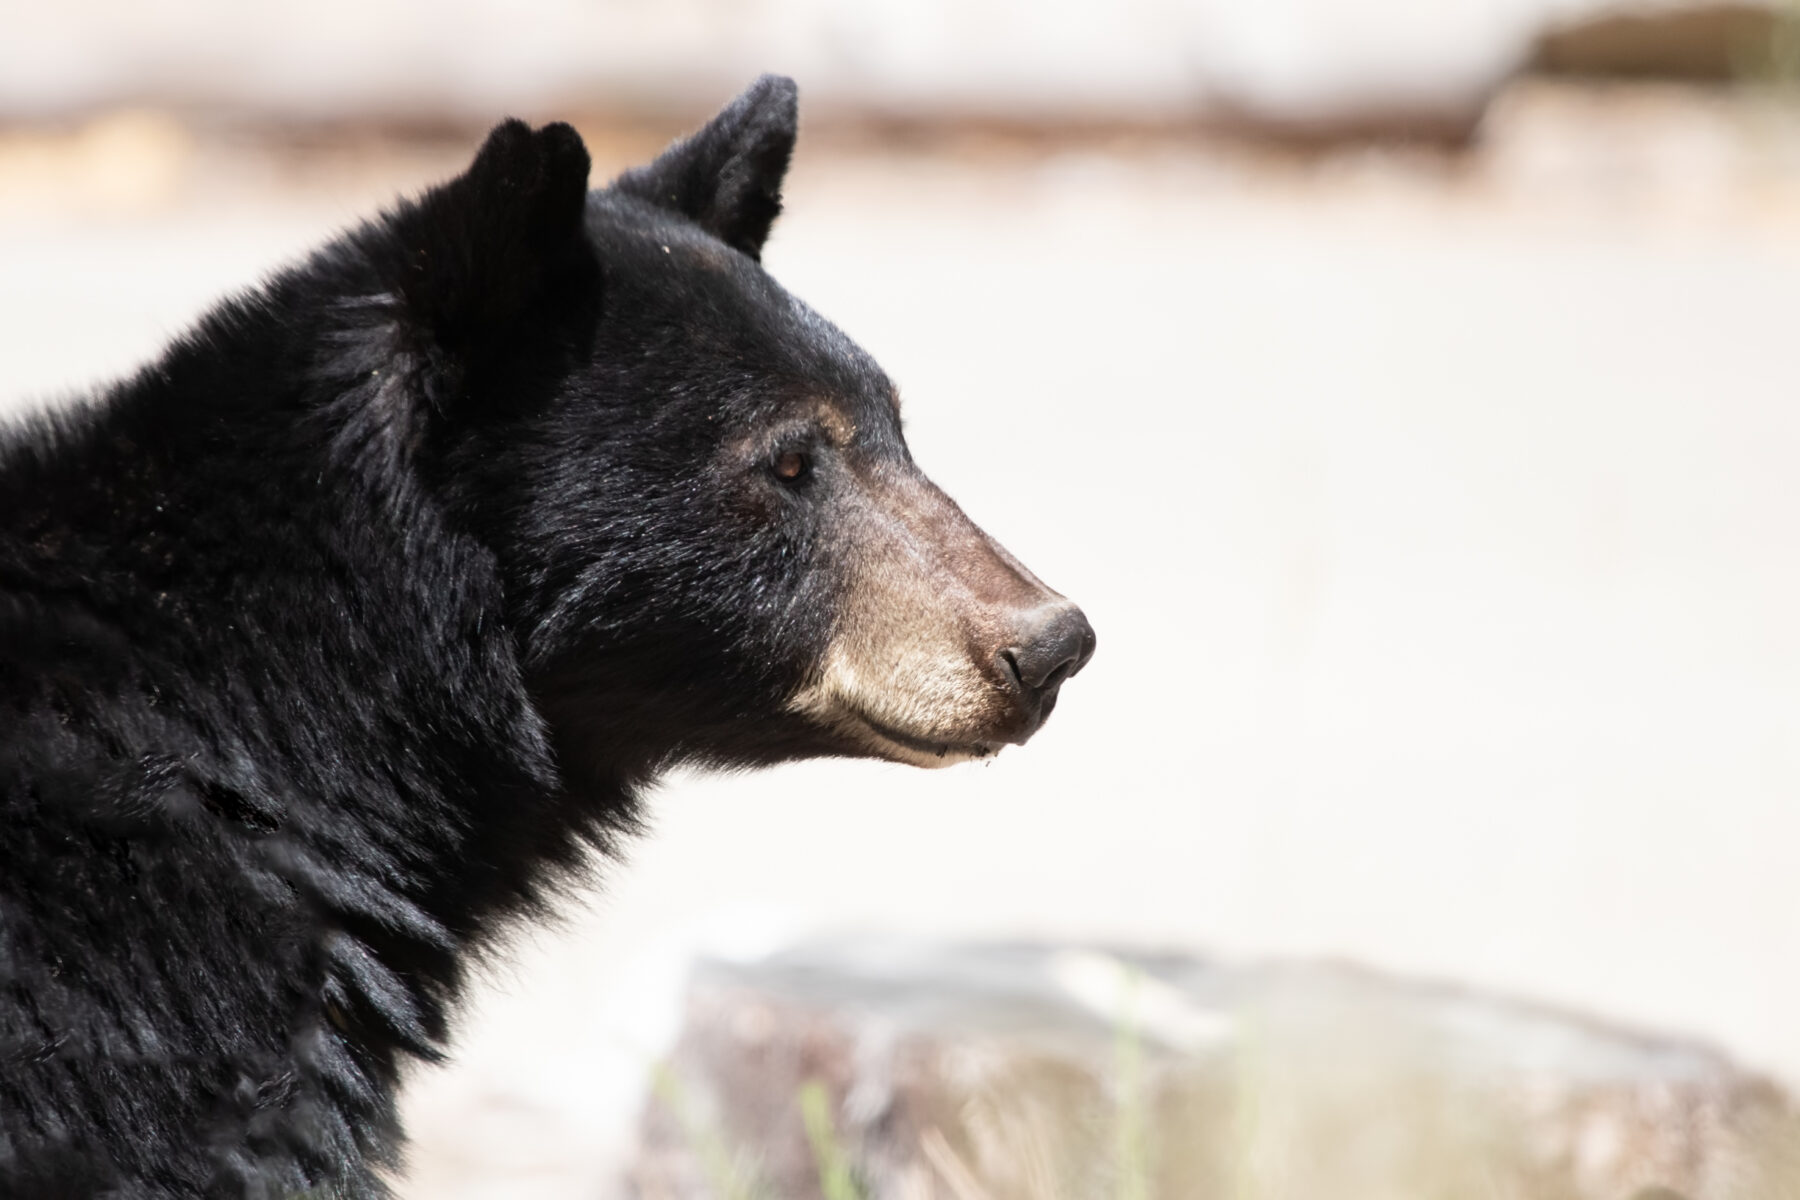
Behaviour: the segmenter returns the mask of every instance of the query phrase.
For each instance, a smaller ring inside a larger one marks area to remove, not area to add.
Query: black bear
[[[407,1057],[436,1058],[470,958],[632,830],[636,790],[671,763],[753,765],[828,754],[928,765],[986,755],[1031,736],[1095,646],[1086,618],[989,539],[916,469],[901,436],[896,390],[867,354],[774,282],[759,265],[797,129],[793,83],[766,76],[695,135],[593,192],[586,148],[568,125],[500,124],[465,172],[216,308],[151,366],[89,402],[29,420],[0,438],[0,1196],[377,1196],[397,1155],[396,1072]]]

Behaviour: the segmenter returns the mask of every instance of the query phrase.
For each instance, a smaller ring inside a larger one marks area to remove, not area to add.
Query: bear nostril
[[[1026,690],[1016,653],[1013,649],[1004,649],[999,652],[999,657],[1012,683],[1022,691]]]
[[[1020,645],[1002,650],[999,654],[1012,678],[1026,696],[1051,692],[1083,667],[1092,655],[1096,642],[1095,634],[1079,608],[1069,605],[1054,611],[1036,626],[1025,631]]]

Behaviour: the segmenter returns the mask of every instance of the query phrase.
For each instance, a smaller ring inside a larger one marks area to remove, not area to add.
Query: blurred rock
[[[204,124],[245,123],[309,130],[355,124],[415,129],[483,127],[502,112],[680,125],[706,114],[761,70],[783,70],[803,83],[808,123],[883,130],[972,125],[1057,131],[1214,129],[1312,146],[1384,140],[1459,145],[1470,137],[1489,98],[1522,68],[1559,75],[1714,81],[1790,77],[1800,69],[1800,22],[1779,0],[1647,5],[1595,0],[1505,0],[1423,5],[1394,0],[1098,0],[771,0],[738,6],[710,0],[525,0],[428,7],[415,0],[321,0],[295,9],[203,0],[148,6],[117,0],[72,0],[53,6],[0,2],[0,122],[69,125],[110,109],[161,109]]]
[[[1027,0],[767,0],[739,5],[707,0],[514,0],[428,6],[417,0],[318,0],[298,8],[197,0],[147,6],[123,0],[69,0],[56,6],[0,2],[0,120],[68,121],[111,107],[156,107],[188,115],[299,124],[357,121],[483,123],[506,111],[533,116],[591,113],[665,121],[702,117],[761,70],[793,74],[803,85],[808,120],[922,122],[993,121],[1047,126],[1105,124],[1161,128],[1208,120],[1318,141],[1365,136],[1440,138],[1468,127],[1484,96],[1515,66],[1551,0],[1489,0],[1476,4],[1419,4],[1393,0],[1069,0],[1048,6]]]
[[[1772,89],[1724,89],[1662,82],[1605,84],[1536,78],[1509,85],[1488,107],[1469,163],[1492,194],[1551,211],[1559,208],[1648,213],[1691,219],[1728,211],[1730,224],[1739,228],[1800,212],[1800,109]]]
[[[752,963],[701,962],[692,978],[685,1030],[645,1115],[630,1185],[642,1200],[713,1197],[833,1198],[845,1194],[845,1174],[867,1199],[1042,1200],[1046,1198],[1244,1195],[1344,1200],[1424,1194],[1615,1200],[1635,1195],[1710,1200],[1793,1194],[1800,1127],[1780,1090],[1703,1047],[1465,990],[1398,980],[1341,966],[1249,964],[1013,944],[951,947],[887,942],[821,942]]]
[[[89,212],[144,214],[181,200],[195,154],[194,138],[181,123],[160,112],[119,109],[99,114],[71,130],[45,131],[0,130],[0,177],[6,184],[0,191],[0,216],[34,206],[68,208],[72,203]]]
[[[1537,39],[1531,59],[1531,69],[1548,74],[1714,82],[1723,82],[1761,75],[1776,65],[1777,43],[1784,27],[1795,19],[1768,3],[1703,3],[1606,11],[1548,29]]]

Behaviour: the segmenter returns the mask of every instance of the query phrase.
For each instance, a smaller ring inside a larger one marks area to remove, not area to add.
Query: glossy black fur
[[[588,192],[586,150],[569,127],[497,127],[466,174],[354,232],[214,311],[130,382],[0,436],[0,1196],[378,1195],[396,1153],[395,1074],[405,1056],[436,1057],[470,957],[633,827],[634,788],[674,760],[747,763],[844,750],[779,710],[822,651],[837,590],[829,509],[757,468],[788,439],[807,437],[807,406],[824,396],[854,417],[863,450],[909,470],[886,380],[868,358],[764,275],[756,261],[774,216],[795,127],[793,85],[767,77],[693,139],[608,189]]]

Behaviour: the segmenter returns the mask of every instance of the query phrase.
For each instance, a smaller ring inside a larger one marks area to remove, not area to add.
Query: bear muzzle
[[[979,633],[955,620],[956,611],[933,611],[931,604],[885,605],[880,619],[842,629],[818,678],[793,699],[792,708],[851,741],[860,753],[929,768],[993,756],[1006,746],[1023,744],[1036,734],[1055,708],[1062,684],[1083,669],[1094,653],[1097,637],[1080,607],[1037,584],[1033,603],[983,607]]]

